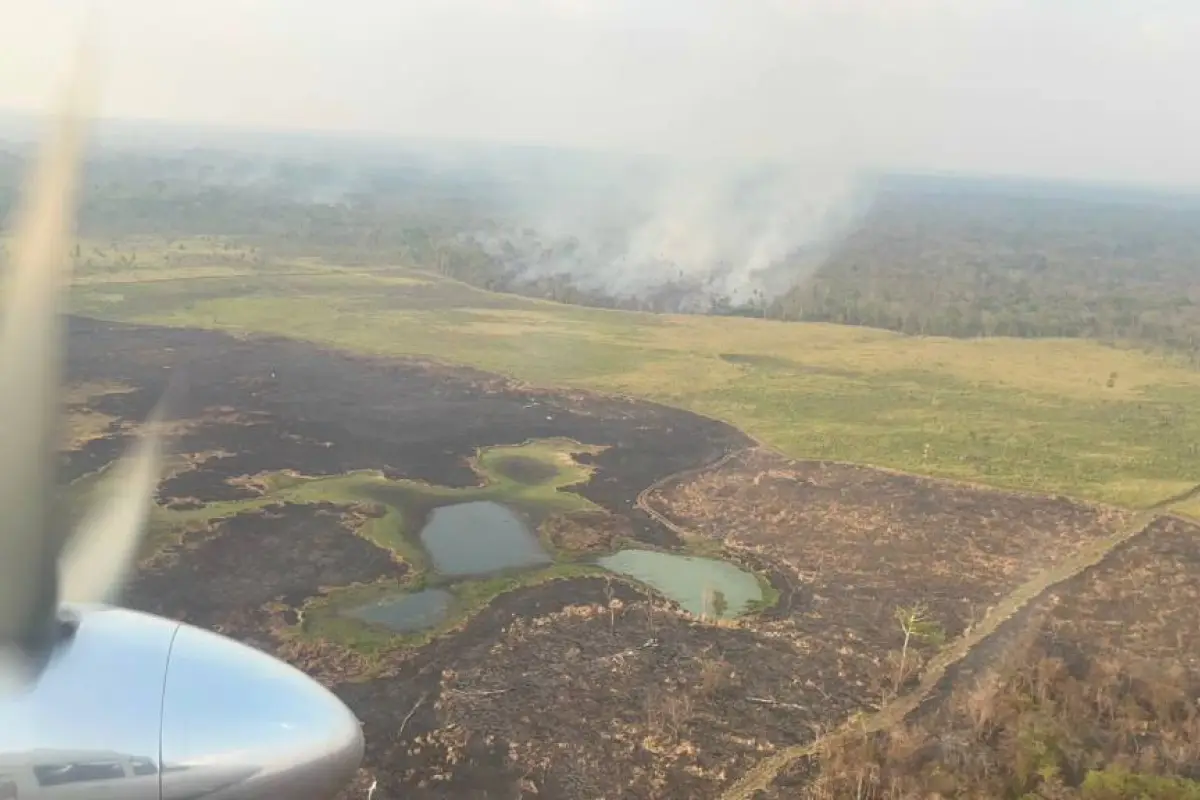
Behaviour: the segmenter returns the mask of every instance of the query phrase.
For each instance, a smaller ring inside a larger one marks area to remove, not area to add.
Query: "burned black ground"
[[[292,468],[309,475],[333,475],[361,469],[381,470],[387,477],[414,479],[449,487],[473,486],[480,480],[469,461],[479,448],[560,436],[608,448],[597,455],[578,458],[597,467],[591,481],[573,490],[608,510],[628,516],[639,538],[662,544],[676,544],[675,536],[635,508],[638,492],[662,477],[703,464],[750,443],[745,435],[728,425],[657,404],[588,394],[521,387],[502,377],[469,369],[407,360],[351,356],[293,340],[267,337],[237,338],[217,332],[128,325],[74,317],[70,327],[68,374],[73,381],[116,381],[137,390],[97,398],[95,408],[127,422],[146,417],[175,373],[185,379],[178,416],[197,418],[221,408],[227,412],[183,433],[174,447],[181,452],[217,454],[163,484],[162,496],[195,498],[204,502],[248,496],[250,490],[230,484],[227,479]],[[65,478],[74,479],[110,462],[125,444],[123,435],[94,440],[65,458]]]

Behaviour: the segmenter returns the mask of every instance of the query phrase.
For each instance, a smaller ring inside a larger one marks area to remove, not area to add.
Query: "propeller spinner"
[[[153,500],[161,460],[160,405],[129,454],[110,471],[98,496],[102,499],[68,538],[58,535],[53,501],[63,347],[62,314],[82,133],[79,98],[73,98],[39,154],[17,214],[0,329],[0,621],[0,800],[39,798],[198,800],[243,800],[273,798],[328,800],[348,784],[361,762],[364,746],[360,723],[335,695],[293,667],[233,640],[173,620],[112,606],[133,563]]]

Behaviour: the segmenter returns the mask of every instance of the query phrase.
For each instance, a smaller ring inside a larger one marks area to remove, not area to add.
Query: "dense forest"
[[[486,169],[468,161],[434,162],[413,151],[379,159],[277,157],[212,149],[180,151],[105,150],[91,155],[79,223],[84,237],[217,235],[253,244],[264,257],[321,256],[361,265],[410,264],[493,289],[600,307],[747,315],[872,326],[913,334],[958,336],[1087,337],[1176,351],[1200,363],[1200,201],[1191,196],[1118,189],[1003,181],[890,177],[877,183],[871,202],[854,226],[818,254],[805,253],[776,267],[790,273],[790,289],[769,298],[760,293],[736,303],[664,263],[655,265],[671,277],[633,294],[620,295],[581,285],[573,273],[552,269],[560,258],[578,255],[579,240],[534,230],[509,210],[546,187],[562,191],[550,153],[533,168]],[[28,154],[23,146],[0,144],[0,212],[7,213]],[[562,169],[586,185],[598,175],[572,163]]]
[[[870,325],[909,333],[957,336],[1058,336],[1132,340],[1195,353],[1200,339],[1200,204],[1187,197],[1112,194],[1041,196],[1027,190],[949,186],[935,190],[912,187],[883,194],[861,226],[844,241],[827,263],[813,276],[773,304],[768,313],[781,317]]]

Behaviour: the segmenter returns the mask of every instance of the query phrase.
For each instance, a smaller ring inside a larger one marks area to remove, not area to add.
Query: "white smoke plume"
[[[827,164],[780,164],[758,165],[672,161],[655,168],[625,173],[569,187],[537,186],[538,197],[522,197],[507,223],[471,237],[518,282],[561,276],[579,289],[618,299],[644,298],[668,288],[676,294],[670,310],[703,311],[722,299],[734,305],[768,301],[791,288],[818,267],[829,250],[870,204],[869,185],[857,169]]]

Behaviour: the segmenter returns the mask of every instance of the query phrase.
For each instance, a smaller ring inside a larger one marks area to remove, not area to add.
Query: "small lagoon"
[[[441,507],[434,510],[420,533],[420,538],[437,572],[449,576],[480,575],[509,569],[549,564],[552,560],[536,536],[514,512],[505,506],[492,501],[476,501]]]
[[[647,584],[695,615],[717,616],[711,605],[712,592],[720,592],[724,599],[725,607],[719,617],[727,619],[741,615],[752,604],[763,600],[762,588],[755,575],[725,561],[644,550],[628,549],[598,559],[597,563],[606,569]]]
[[[400,633],[409,633],[433,627],[444,620],[449,610],[452,596],[448,591],[434,588],[403,595],[389,597],[345,612],[350,616],[371,624],[383,626]]]

